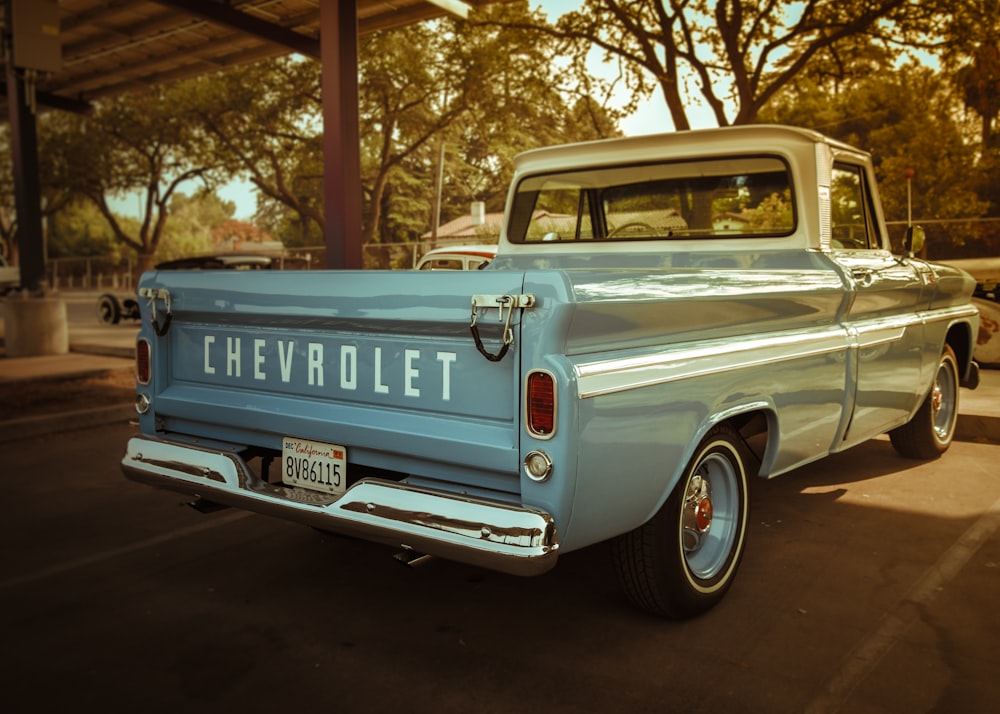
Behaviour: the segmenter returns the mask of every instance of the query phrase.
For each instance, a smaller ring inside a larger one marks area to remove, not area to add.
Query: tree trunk
[[[145,272],[153,269],[154,265],[154,254],[142,252],[137,255],[137,270],[140,275]]]

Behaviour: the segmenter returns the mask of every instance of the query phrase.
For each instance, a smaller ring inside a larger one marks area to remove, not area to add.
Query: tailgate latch
[[[169,328],[172,316],[171,307],[171,300],[169,291],[164,288],[147,288],[139,289],[139,296],[146,299],[150,307],[152,326],[157,336],[161,336],[165,335]],[[157,305],[158,301],[162,301],[165,314],[162,326],[158,321],[157,312]]]
[[[478,351],[487,359],[492,362],[498,362],[503,359],[514,339],[511,321],[514,310],[533,307],[535,303],[535,297],[529,294],[513,295],[480,295],[472,295],[471,306],[471,322],[470,327]],[[504,327],[501,348],[496,354],[490,353],[485,347],[481,339],[477,325],[480,309],[485,310],[493,308],[498,308],[498,321],[504,323]]]

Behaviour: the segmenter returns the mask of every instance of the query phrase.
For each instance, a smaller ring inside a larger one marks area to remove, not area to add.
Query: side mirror
[[[920,226],[911,226],[907,227],[903,242],[903,249],[905,254],[909,257],[913,257],[914,255],[922,252],[924,248],[926,237],[924,229]]]

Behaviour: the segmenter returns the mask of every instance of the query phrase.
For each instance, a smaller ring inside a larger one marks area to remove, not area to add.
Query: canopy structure
[[[285,54],[296,53],[320,61],[323,68],[326,234],[328,267],[361,267],[361,201],[357,98],[357,37],[451,14],[464,17],[484,0],[2,0],[5,51],[0,59],[6,81],[2,92],[8,105],[14,147],[15,185],[27,196],[18,198],[19,241],[23,284],[32,289],[43,276],[40,215],[34,128],[34,115],[38,108],[85,112],[100,98]]]

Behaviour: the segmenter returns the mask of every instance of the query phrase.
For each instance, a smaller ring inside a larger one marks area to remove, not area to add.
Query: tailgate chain
[[[533,307],[535,303],[534,295],[473,295],[471,305],[472,309],[470,327],[478,351],[487,359],[492,362],[499,362],[504,358],[514,340],[511,324],[513,310]],[[495,307],[499,308],[499,321],[504,323],[502,346],[496,354],[490,353],[485,347],[481,339],[477,325],[480,307],[486,309]],[[506,308],[506,318],[503,317]]]
[[[172,316],[170,293],[167,289],[143,288],[139,290],[139,296],[147,299],[151,312],[151,323],[156,335],[161,337],[166,334],[169,328]],[[164,323],[160,325],[157,318],[157,300],[163,300],[165,311]]]

